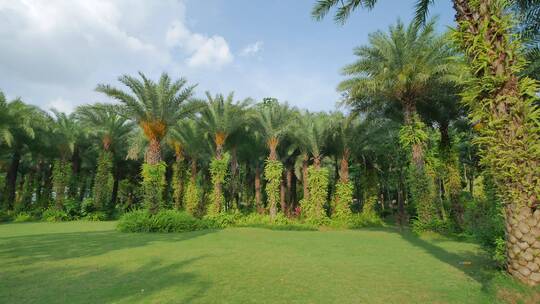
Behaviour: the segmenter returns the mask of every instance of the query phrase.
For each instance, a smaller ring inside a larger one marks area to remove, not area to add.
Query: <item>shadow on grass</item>
[[[127,303],[142,302],[163,303],[161,302],[191,303],[203,295],[211,287],[210,283],[200,279],[197,274],[184,269],[193,263],[205,257],[201,256],[184,260],[176,263],[164,264],[158,261],[149,262],[129,271],[121,268],[108,266],[85,266],[43,267],[38,264],[25,271],[9,271],[2,273],[8,281],[0,287],[0,295],[5,303],[116,303],[120,301]]]
[[[177,242],[187,240],[215,232],[215,230],[203,230],[194,232],[165,234],[159,233],[121,233],[114,231],[90,232],[57,233],[0,238],[0,259],[5,261],[10,258],[18,258],[11,263],[21,264],[32,263],[44,261],[51,261],[72,258],[88,257],[99,255],[112,251],[140,247],[144,246],[150,243],[163,241],[168,242]]]
[[[155,242],[180,242],[215,232],[212,230],[166,234],[154,233],[121,233],[113,231],[93,232],[58,233],[0,238],[0,259],[2,263],[0,297],[4,303],[106,303],[122,301],[131,302],[157,302],[152,296],[167,289],[172,289],[170,293],[165,292],[165,296],[175,297],[158,301],[189,303],[201,296],[210,287],[209,283],[202,280],[195,273],[184,270],[187,266],[206,257],[200,256],[173,263],[162,261],[158,256],[142,261],[142,265],[138,265],[134,262],[128,262],[122,267],[107,265],[80,264],[76,261],[66,262],[66,266],[59,266],[63,260],[97,256],[116,250],[128,249],[142,247]],[[119,263],[125,262],[120,258]]]
[[[479,250],[475,252],[471,251],[452,252],[447,250],[442,247],[435,245],[444,242],[442,241],[463,242],[465,241],[448,237],[442,237],[427,241],[413,233],[408,229],[400,229],[394,226],[389,227],[373,228],[369,228],[366,230],[381,231],[397,234],[411,245],[420,249],[435,257],[440,261],[445,263],[464,273],[468,276],[482,285],[482,290],[488,292],[493,288],[491,281],[497,273],[495,265],[484,250]]]

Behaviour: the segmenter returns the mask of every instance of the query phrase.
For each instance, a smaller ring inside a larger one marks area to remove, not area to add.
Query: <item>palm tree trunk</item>
[[[282,173],[282,177],[280,181],[280,201],[281,211],[283,214],[287,214],[286,198],[286,194],[285,175],[284,177],[285,173],[285,172]]]
[[[416,112],[416,105],[415,101],[411,100],[405,100],[403,104],[404,112],[404,121],[405,125],[412,126],[415,122],[417,110]],[[421,143],[414,143],[411,148],[412,154],[412,159],[417,169],[422,169],[424,164],[424,155],[423,148]]]
[[[531,100],[524,91],[523,87],[528,87],[531,91],[537,90],[534,83],[518,78],[517,74],[520,70],[520,42],[511,38],[511,30],[507,24],[506,7],[502,6],[500,1],[484,0],[477,2],[462,0],[453,0],[461,47],[469,58],[473,76],[477,85],[470,90],[481,90],[476,99],[468,103],[471,109],[481,120],[481,127],[478,131],[483,142],[484,162],[492,173],[499,194],[504,204],[505,214],[507,269],[511,275],[529,285],[540,285],[540,210],[536,210],[540,204],[540,154],[535,146],[540,142],[539,134],[533,129],[534,106]]]
[[[15,198],[16,187],[17,175],[21,157],[21,155],[17,148],[13,153],[10,165],[7,172],[5,188],[4,192],[6,196],[4,199],[4,208],[8,210],[12,209],[14,204]]]
[[[118,195],[118,190],[120,178],[120,166],[117,164],[114,165],[113,180],[113,185],[111,197],[111,206],[116,206],[116,203]]]
[[[303,199],[305,200],[309,198],[308,181],[307,175],[308,167],[308,155],[304,153],[304,157],[302,163],[302,173],[303,193]]]
[[[161,160],[161,147],[160,142],[158,139],[152,138],[150,141],[148,148],[146,152],[146,162],[151,165],[155,165],[159,163]]]
[[[262,214],[264,209],[262,205],[261,192],[261,184],[260,169],[258,165],[256,165],[255,172],[255,177],[254,181],[255,187],[255,200],[256,206],[258,213]]]
[[[340,163],[339,177],[340,179],[343,183],[348,183],[349,181],[349,166],[348,161],[350,153],[350,149],[346,148],[345,147]]]

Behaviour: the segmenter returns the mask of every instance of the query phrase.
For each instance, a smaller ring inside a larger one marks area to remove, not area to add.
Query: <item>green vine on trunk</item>
[[[328,194],[328,171],[324,168],[318,168],[314,166],[309,166],[307,176],[309,196],[306,200],[305,198],[300,202],[302,215],[303,214],[308,222],[316,224],[320,224],[327,219],[324,207]]]
[[[210,193],[211,200],[211,204],[208,210],[209,215],[214,215],[218,214],[223,211],[224,203],[225,199],[223,193],[222,186],[226,179],[229,164],[230,156],[228,153],[224,153],[221,159],[213,158],[210,164],[210,168],[211,180],[213,187],[211,195]]]
[[[112,160],[112,153],[107,151],[102,151],[99,156],[97,164],[97,168],[94,182],[93,193],[93,199],[94,207],[96,211],[103,211],[111,201],[113,183],[112,168],[113,167]]]
[[[172,187],[173,189],[173,198],[175,209],[180,210],[183,206],[184,186],[186,175],[186,167],[183,159],[177,159],[173,165]]]
[[[52,177],[53,181],[53,190],[55,194],[55,208],[58,210],[62,210],[64,206],[65,198],[66,200],[67,188],[69,183],[71,179],[71,163],[61,160],[55,160],[53,167]]]
[[[164,162],[160,162],[156,164],[149,164],[145,163],[142,167],[142,175],[143,179],[142,183],[143,193],[143,202],[146,207],[152,214],[156,214],[159,210],[159,209],[163,204],[163,191],[166,184],[165,175],[166,169],[166,165]]]
[[[348,220],[351,218],[352,214],[350,207],[353,199],[353,192],[354,188],[352,182],[347,182],[339,181],[336,185],[332,209],[333,209],[332,217],[341,220]]]
[[[267,182],[265,190],[266,190],[268,202],[269,202],[268,207],[272,218],[276,216],[277,205],[280,199],[280,187],[283,170],[283,165],[280,161],[276,160],[267,159],[264,170],[264,175]]]

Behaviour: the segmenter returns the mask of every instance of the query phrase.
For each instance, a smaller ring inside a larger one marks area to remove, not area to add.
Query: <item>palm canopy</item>
[[[335,10],[334,21],[340,24],[344,24],[347,20],[352,12],[359,8],[372,9],[376,4],[378,0],[317,0],[312,10],[312,16],[317,20],[322,20],[334,7],[338,7]],[[435,0],[417,0],[415,7],[415,23],[419,24],[424,23],[428,14],[430,4],[432,4]],[[523,0],[527,2],[531,0]]]
[[[295,136],[300,146],[299,148],[305,153],[309,153],[312,155],[315,165],[319,166],[322,155],[322,152],[328,139],[328,131],[329,119],[327,115],[323,113],[310,113],[308,112],[304,114],[304,119],[299,120],[299,125],[297,126]]]
[[[251,104],[251,99],[234,102],[234,94],[232,91],[226,98],[222,94],[218,94],[213,97],[209,92],[206,92],[207,100],[207,106],[202,110],[200,122],[207,135],[213,139],[215,145],[217,158],[221,157],[221,152],[228,136],[242,127],[245,123],[244,115],[246,110]]]
[[[169,127],[173,125],[180,119],[190,115],[196,111],[200,105],[197,103],[192,103],[188,102],[192,96],[195,85],[187,86],[187,81],[183,78],[174,81],[164,72],[157,83],[147,78],[143,73],[139,73],[141,80],[125,74],[119,78],[120,82],[130,89],[131,94],[109,85],[101,84],[97,86],[96,91],[101,92],[119,101],[124,104],[122,114],[138,123],[143,130],[146,137],[151,141],[161,141],[166,134]]]
[[[119,107],[115,105],[96,103],[96,104],[80,106],[76,109],[75,114],[82,124],[87,126],[90,133],[94,134],[102,141],[103,149],[107,151],[116,146],[120,145],[126,141],[128,135],[132,131],[133,125],[127,118],[119,114]]]
[[[178,143],[183,151],[193,159],[201,158],[209,154],[209,152],[211,149],[209,142],[205,139],[204,135],[204,131],[199,123],[192,119],[184,119],[179,121],[172,127],[169,135],[172,141]]]
[[[434,27],[435,23],[433,19],[422,28],[412,23],[406,27],[400,20],[395,26],[390,26],[388,34],[381,31],[376,32],[369,36],[369,45],[356,48],[355,55],[359,57],[357,61],[345,67],[342,73],[352,77],[340,83],[338,90],[346,92],[345,103],[354,107],[356,103],[370,102],[374,100],[385,101],[398,101],[404,108],[406,122],[411,117],[406,117],[416,112],[416,103],[433,83],[446,81],[446,76],[451,68],[449,50],[443,37],[437,36]]]
[[[287,103],[280,104],[276,101],[273,102],[263,103],[259,105],[258,109],[255,113],[255,116],[258,129],[261,133],[265,140],[266,144],[270,151],[270,159],[275,160],[277,159],[276,148],[283,137],[290,133],[293,120],[292,118],[293,112]]]
[[[8,102],[3,92],[0,90],[0,145],[3,141],[7,146],[12,146],[18,144],[18,140],[31,139],[35,138],[35,131],[36,127],[44,126],[43,122],[46,115],[37,107],[25,104],[20,98]]]
[[[85,133],[82,126],[78,123],[75,113],[68,114],[60,112],[55,109],[50,109],[53,114],[53,133],[56,138],[56,144],[63,159],[67,158],[70,154],[74,152],[75,146],[78,141],[83,137]]]

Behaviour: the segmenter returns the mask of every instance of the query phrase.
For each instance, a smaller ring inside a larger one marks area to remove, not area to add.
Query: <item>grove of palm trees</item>
[[[438,18],[428,17],[433,0],[418,0],[413,21],[396,20],[388,26],[368,34],[366,42],[351,50],[354,59],[342,68],[335,111],[314,111],[271,96],[260,98],[237,98],[239,92],[212,92],[179,73],[116,74],[117,81],[95,83],[94,93],[101,98],[65,112],[25,102],[25,96],[8,98],[10,92],[0,87],[0,297],[4,303],[259,303],[540,303],[540,92],[540,2],[535,0],[453,0],[456,27],[440,29]],[[312,23],[333,17],[337,27],[376,8],[378,0],[320,0],[312,2]]]

